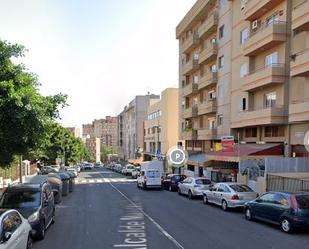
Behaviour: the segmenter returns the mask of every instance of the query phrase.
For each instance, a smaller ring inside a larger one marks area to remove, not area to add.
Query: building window
[[[240,32],[240,44],[243,44],[249,37],[249,30],[250,29],[246,28]]]
[[[257,137],[257,128],[255,127],[253,128],[246,128],[245,131],[245,137],[249,138],[250,137]]]
[[[270,127],[265,127],[264,132],[265,137],[283,137],[284,135],[284,127],[280,126],[281,127],[275,126],[268,126]]]
[[[198,75],[194,75],[193,78],[193,84],[197,84],[198,82]]]
[[[217,72],[217,66],[218,65],[214,64],[210,66],[210,72],[214,72],[213,73]]]
[[[209,91],[208,94],[208,98],[211,100],[216,99],[216,93],[213,89],[212,91]]]
[[[205,117],[201,116],[199,118],[199,128],[204,128],[204,118]]]
[[[240,111],[244,111],[247,110],[247,99],[243,97],[242,99],[241,97],[240,104]]]
[[[248,73],[248,68],[246,63],[241,65],[240,66],[240,76],[241,78],[245,77]]]
[[[275,52],[271,54],[266,56],[265,59],[265,67],[270,66],[274,64],[277,64],[278,62],[278,54],[279,53]]]
[[[208,120],[209,128],[210,130],[215,129],[215,118],[209,118]]]
[[[218,127],[219,126],[223,124],[223,115],[221,114],[217,116]]]
[[[270,108],[275,106],[276,104],[276,92],[270,92],[272,93],[265,94],[264,97],[265,100],[264,101],[265,108]]]
[[[219,39],[223,38],[224,36],[224,25],[222,25],[221,27],[220,25],[219,32]]]
[[[223,55],[219,57],[219,69],[222,69],[224,66],[224,55]]]

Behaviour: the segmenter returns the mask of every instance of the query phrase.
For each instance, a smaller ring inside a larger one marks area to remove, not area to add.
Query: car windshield
[[[229,185],[230,189],[231,188],[236,192],[253,192],[253,190],[249,187],[246,185],[238,185],[234,184],[236,185]]]
[[[2,208],[31,208],[38,207],[40,204],[40,192],[38,191],[18,191],[14,192],[7,192],[3,195],[1,200],[1,204],[0,204]]]
[[[147,171],[146,174],[147,177],[152,178],[160,177],[160,172],[158,171]]]
[[[309,209],[309,195],[297,195],[296,198],[296,200],[300,209]]]
[[[134,166],[129,166],[126,168],[130,169],[134,169]]]
[[[196,182],[196,184],[207,185],[211,184],[211,181],[207,179],[198,179],[194,182]]]

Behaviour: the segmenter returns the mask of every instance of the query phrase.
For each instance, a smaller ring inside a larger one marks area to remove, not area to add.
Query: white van
[[[162,189],[163,177],[162,178],[163,170],[163,162],[161,161],[155,160],[153,161],[145,162],[141,163],[141,171],[139,176],[137,179],[137,187],[139,187],[145,190],[148,188],[158,188]]]

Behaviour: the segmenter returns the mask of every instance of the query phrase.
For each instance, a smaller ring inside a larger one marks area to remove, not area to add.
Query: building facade
[[[170,148],[177,145],[178,137],[178,88],[166,88],[161,94],[161,98],[154,103],[148,107],[147,114],[146,118],[144,122],[144,156],[145,160],[150,159],[158,153],[164,157]]]
[[[92,124],[87,124],[83,125],[83,137],[88,138],[86,137],[95,138],[100,138],[101,146],[111,147],[114,148],[115,152],[117,151],[118,145],[117,146],[118,140],[118,117],[116,117],[106,116],[105,119],[97,119],[92,122]]]
[[[101,150],[101,143],[100,138],[83,138],[83,139],[85,143],[86,147],[94,160],[96,161],[94,162],[100,162]]]
[[[283,156],[309,156],[304,144],[304,138],[309,129],[309,36],[309,1],[302,0],[198,0],[185,16],[176,28],[176,34],[179,44],[179,124],[180,138],[185,140],[186,148],[191,155],[199,152],[212,153],[219,148],[221,137],[227,135],[232,135],[245,151],[254,144],[269,145],[281,145]]]
[[[136,96],[124,109],[118,116],[119,121],[118,128],[118,151],[119,157],[125,160],[137,158],[142,151],[144,146],[144,121],[147,114],[147,110],[149,106],[155,101],[160,98],[160,95],[149,94],[145,95]]]
[[[81,138],[81,132],[80,128],[74,127],[66,127],[66,129],[70,131],[75,138]]]
[[[232,14],[228,1],[206,0],[199,0],[195,4],[179,24],[176,30],[176,34],[179,41],[179,98],[180,102],[179,115],[179,127],[180,139],[186,140],[186,149],[190,152],[200,152],[209,151],[222,136],[231,134],[230,126],[231,76],[231,67],[230,63],[231,57],[231,29]]]

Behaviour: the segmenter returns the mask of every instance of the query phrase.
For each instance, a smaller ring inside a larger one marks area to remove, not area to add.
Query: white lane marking
[[[102,183],[104,181],[101,179],[97,179],[97,183]]]
[[[82,183],[86,183],[88,181],[84,179],[80,182]]]
[[[128,197],[124,194],[116,187],[111,183],[109,184],[120,194],[128,201],[138,210],[154,224],[162,234],[168,238],[176,247],[180,249],[184,249],[184,247],[173,237],[162,227],[150,216],[143,210],[137,205]]]
[[[90,183],[94,183],[94,180],[93,179],[89,179],[88,182]]]

